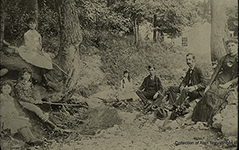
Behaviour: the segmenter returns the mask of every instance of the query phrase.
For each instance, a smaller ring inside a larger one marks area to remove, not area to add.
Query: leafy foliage
[[[14,45],[19,46],[23,44],[23,36],[25,32],[29,29],[26,23],[26,20],[30,17],[35,17],[30,15],[28,11],[28,6],[27,1],[24,1],[14,0],[12,1],[6,1],[5,6],[6,6],[4,11],[5,11],[6,16],[5,23],[5,39]],[[46,5],[42,5],[42,6],[39,11],[38,22],[39,22],[38,27],[38,31],[43,37],[43,47],[47,50],[52,52],[57,51],[59,46],[59,42],[57,40],[58,35],[59,31],[58,14],[51,9]]]
[[[43,46],[46,51],[54,53],[58,52],[60,44],[59,35],[60,30],[59,26],[58,17],[58,13],[53,11],[53,10],[48,7],[49,6],[44,5],[40,11],[39,12],[39,21],[38,26],[39,26],[38,30],[39,32],[42,36],[43,42]]]
[[[29,16],[27,13],[27,6],[25,2],[24,4],[24,1],[13,0],[11,1],[5,1],[4,7],[5,5],[5,10],[4,10],[6,15],[5,22],[5,39],[15,45],[20,45],[23,41],[23,34],[26,32],[28,28],[25,22],[26,19],[30,17]]]
[[[138,20],[136,21],[140,23],[145,20],[149,22],[153,23],[153,15],[157,16],[156,24],[158,31],[161,31],[168,34],[169,35],[174,37],[180,35],[183,29],[183,27],[193,22],[193,18],[195,18],[195,12],[184,4],[182,1],[170,0],[163,0],[147,1],[144,0],[140,1],[136,1],[135,3],[131,1],[123,2],[119,2],[115,4],[114,4],[112,9],[116,12],[121,13],[126,18],[130,18],[131,21]]]
[[[102,30],[102,29],[115,32],[118,30],[118,31],[122,31],[126,32],[130,31],[128,29],[130,25],[130,24],[129,20],[124,18],[121,14],[116,13],[108,8],[105,3],[94,1],[88,1],[80,0],[82,1],[78,1],[79,15],[80,20],[83,28],[87,29],[91,29]]]
[[[107,46],[106,50],[100,49],[99,53],[101,57],[102,65],[101,69],[105,73],[107,84],[112,85],[117,85],[118,87],[119,82],[123,75],[123,71],[126,70],[130,71],[132,77],[135,84],[141,84],[142,80],[148,73],[147,69],[147,65],[154,65],[157,69],[157,74],[164,78],[170,78],[171,81],[174,82],[179,79],[179,75],[175,72],[175,68],[182,68],[182,64],[185,64],[184,51],[181,47],[178,47],[171,44],[163,43],[154,43],[152,42],[140,44],[138,48],[135,49],[133,37],[131,36],[124,38],[119,38],[116,36],[111,35],[107,35],[108,39],[105,43]],[[176,55],[179,59],[175,60]]]

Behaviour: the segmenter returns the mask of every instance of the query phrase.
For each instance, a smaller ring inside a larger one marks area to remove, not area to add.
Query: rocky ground
[[[27,149],[33,150],[37,149],[42,150],[108,150],[163,150],[170,149],[174,150],[189,149],[187,150],[213,149],[217,150],[220,149],[237,150],[237,137],[228,135],[226,137],[219,129],[209,128],[203,123],[193,124],[190,123],[190,115],[196,103],[192,103],[188,114],[182,117],[178,117],[175,121],[170,120],[166,123],[162,120],[156,119],[154,113],[150,112],[146,114],[143,114],[134,107],[137,101],[129,102],[130,104],[116,108],[109,105],[111,103],[103,101],[98,98],[106,93],[99,93],[87,99],[89,105],[89,109],[80,108],[82,112],[78,111],[79,114],[88,114],[88,117],[80,116],[76,119],[73,117],[65,116],[61,121],[65,122],[68,127],[72,129],[72,130],[60,132],[53,132],[41,124],[39,120],[35,121],[32,121],[34,134],[40,138],[45,140],[44,144],[40,146],[31,146],[27,145],[17,136],[13,139],[6,136],[2,138],[1,147],[3,150],[18,149],[22,150]],[[55,112],[55,120],[57,116]],[[84,120],[81,123],[80,120]]]

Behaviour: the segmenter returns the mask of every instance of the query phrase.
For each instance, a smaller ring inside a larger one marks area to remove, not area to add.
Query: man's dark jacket
[[[197,85],[198,89],[197,90],[202,96],[204,91],[204,90],[207,84],[207,81],[208,79],[206,75],[204,70],[200,67],[197,65],[196,64],[192,72],[191,77],[191,86]],[[179,87],[184,86],[182,87],[189,86],[190,74],[190,69],[189,69],[186,74],[186,75],[180,85],[181,86]]]
[[[147,91],[147,89],[149,82],[151,79],[150,80],[150,75],[146,77],[143,82],[139,89],[142,90],[144,89],[144,91]],[[160,80],[156,75],[154,79],[156,82],[156,89],[155,87],[156,91],[155,92],[159,91],[162,92],[163,92],[163,87]]]

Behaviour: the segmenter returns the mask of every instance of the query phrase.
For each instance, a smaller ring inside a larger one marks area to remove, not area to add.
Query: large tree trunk
[[[80,61],[79,49],[79,45],[82,41],[82,34],[79,22],[80,22],[78,17],[76,5],[75,0],[61,0],[60,3],[59,15],[60,21],[60,49],[59,53],[57,57],[63,70],[68,74],[66,77],[64,84],[66,89],[69,90],[73,89],[76,84],[79,77],[80,68],[78,68]]]
[[[4,12],[4,5],[3,7],[4,3],[4,0],[1,0],[0,3],[0,27],[1,25],[0,30],[0,51],[2,49],[4,36],[4,24],[5,26],[4,19],[5,21]]]
[[[211,23],[212,21],[211,28],[211,61],[214,62],[219,61],[220,58],[226,54],[226,52],[223,41],[225,40],[223,39],[227,39],[227,19],[225,9],[226,9],[225,4],[226,6],[225,0],[211,0]]]

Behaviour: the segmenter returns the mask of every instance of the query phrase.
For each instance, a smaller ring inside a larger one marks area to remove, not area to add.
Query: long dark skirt
[[[209,125],[211,125],[213,116],[214,116],[219,112],[226,102],[227,92],[228,94],[229,89],[224,89],[218,86],[220,82],[217,79],[211,86],[211,88],[202,98],[198,103],[194,109],[192,116],[192,121],[197,122],[208,122]]]

